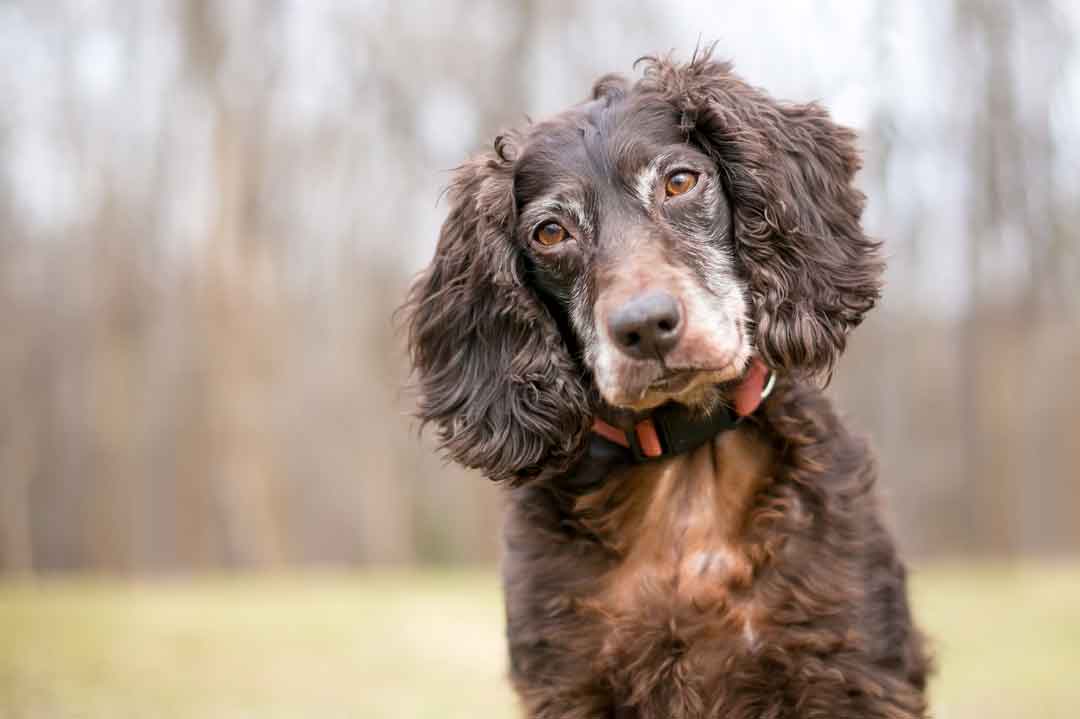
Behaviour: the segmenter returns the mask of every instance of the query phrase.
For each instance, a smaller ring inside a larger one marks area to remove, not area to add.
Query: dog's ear
[[[858,325],[880,296],[882,266],[879,244],[864,235],[860,220],[865,197],[852,183],[860,164],[853,131],[835,124],[818,104],[782,104],[734,76],[728,63],[714,62],[705,51],[684,65],[649,59],[643,84],[661,93],[675,106],[689,139],[707,150],[717,162],[732,203],[736,252],[751,294],[756,348],[768,365],[801,374],[828,374],[845,346],[848,331]]]
[[[513,188],[512,148],[500,138],[494,150],[470,161],[456,171],[448,192],[450,208],[431,264],[413,285],[408,302],[410,355],[418,377],[420,396],[418,415],[423,423],[435,422],[442,449],[456,462],[482,470],[490,479],[518,481],[565,471],[578,456],[590,423],[586,391],[551,314],[524,281],[523,257],[511,242],[515,211]]]

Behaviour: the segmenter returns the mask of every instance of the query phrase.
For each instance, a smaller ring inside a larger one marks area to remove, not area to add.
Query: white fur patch
[[[690,556],[687,561],[687,567],[692,574],[699,575],[712,572],[721,573],[732,564],[732,555],[731,550],[725,548],[717,551],[699,551]]]
[[[757,637],[751,621],[749,619],[745,619],[743,627],[743,637],[748,647],[752,650],[757,646]]]
[[[663,154],[656,157],[643,169],[638,173],[635,183],[635,192],[643,207],[651,211],[654,209],[657,182],[659,178],[660,168],[667,162],[669,155]]]
[[[574,199],[566,199],[562,200],[550,199],[536,204],[529,212],[530,217],[549,215],[556,217],[567,216],[573,222],[579,234],[589,237],[593,236],[594,228],[583,205]]]

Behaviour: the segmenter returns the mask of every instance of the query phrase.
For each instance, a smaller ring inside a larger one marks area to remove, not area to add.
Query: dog
[[[494,147],[457,168],[448,192],[450,206],[434,257],[413,285],[406,305],[411,359],[416,371],[421,422],[434,424],[446,456],[507,486],[503,568],[511,680],[530,719],[914,719],[926,716],[927,651],[910,615],[905,570],[877,507],[875,461],[865,442],[844,427],[823,391],[849,335],[881,296],[881,248],[860,227],[864,196],[852,183],[860,163],[853,132],[834,123],[818,104],[784,104],[744,82],[708,49],[684,62],[649,56],[636,82],[614,74],[598,79],[589,99],[549,119],[497,136]]]

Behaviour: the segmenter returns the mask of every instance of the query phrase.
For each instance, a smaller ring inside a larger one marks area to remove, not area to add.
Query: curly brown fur
[[[642,91],[653,92],[679,109],[688,135],[715,154],[726,176],[729,191],[735,199],[734,217],[740,258],[752,289],[758,349],[768,365],[800,372],[829,370],[844,347],[847,332],[858,324],[879,298],[881,266],[878,244],[865,236],[859,223],[865,196],[850,184],[860,165],[853,132],[832,123],[825,110],[814,104],[782,104],[735,78],[728,63],[712,62],[707,53],[682,66],[654,58],[647,59]]]
[[[863,442],[849,435],[816,388],[784,383],[750,423],[666,464],[618,468],[600,488],[578,495],[553,482],[538,482],[513,490],[506,524],[507,554],[504,569],[512,677],[531,717],[750,718],[924,717],[927,662],[907,607],[904,570],[880,521],[873,488],[875,468]]]
[[[512,681],[532,719],[855,719],[924,718],[928,661],[908,609],[904,568],[878,515],[874,460],[863,441],[849,434],[813,381],[830,373],[847,337],[880,295],[880,249],[859,226],[863,197],[851,184],[859,163],[852,132],[834,125],[818,106],[779,104],[703,52],[684,65],[652,58],[636,85],[612,75],[599,79],[590,100],[556,117],[499,138],[494,150],[460,167],[450,191],[451,208],[433,261],[410,295],[410,345],[422,395],[419,416],[436,424],[449,457],[510,483],[504,573]],[[742,424],[689,453],[634,465],[620,449],[588,435],[593,416],[627,428],[657,404],[674,401],[708,414],[724,403],[754,355],[782,375],[773,396]],[[624,318],[656,306],[665,297],[663,334],[624,333]],[[557,241],[541,242],[546,227]]]
[[[452,459],[468,467],[479,468],[496,480],[564,471],[577,454],[588,427],[589,406],[583,384],[553,322],[524,281],[522,261],[508,240],[514,216],[511,163],[495,152],[474,159],[458,169],[448,195],[453,208],[443,226],[435,257],[426,273],[413,288],[409,305],[411,358],[420,375],[422,421],[439,423],[441,444]]]

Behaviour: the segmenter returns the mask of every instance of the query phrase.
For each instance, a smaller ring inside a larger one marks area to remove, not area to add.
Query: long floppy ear
[[[423,423],[435,422],[441,446],[449,457],[467,467],[479,468],[491,479],[517,481],[564,472],[579,454],[590,422],[586,391],[552,317],[532,290],[525,285],[522,258],[511,239],[515,214],[512,162],[504,157],[508,152],[501,139],[496,141],[496,150],[469,161],[456,171],[448,192],[450,211],[443,225],[435,255],[428,269],[414,283],[406,306],[409,313],[409,346],[421,393],[418,414]]]
[[[733,75],[730,64],[711,61],[710,51],[699,53],[685,66],[649,58],[642,85],[663,95],[678,110],[689,139],[709,151],[720,165],[732,203],[737,258],[748,282],[753,308],[756,348],[768,365],[801,374],[828,374],[845,346],[847,333],[858,325],[880,296],[882,266],[880,244],[864,235],[860,221],[865,196],[851,183],[861,164],[853,132],[832,122],[825,110],[816,104],[782,104]]]

